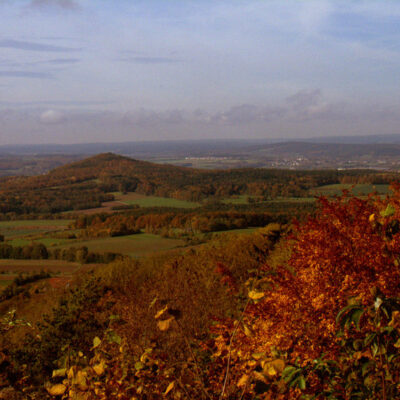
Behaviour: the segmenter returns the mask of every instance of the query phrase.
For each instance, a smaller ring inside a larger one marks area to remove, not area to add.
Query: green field
[[[41,238],[34,241],[37,242],[44,244],[47,247],[57,246],[62,245],[69,242],[71,240],[69,239],[62,239],[56,238],[49,237],[45,238]]]
[[[221,200],[222,203],[227,204],[249,204],[248,200],[249,196],[247,195],[236,195],[238,196],[233,196],[229,198],[225,198]]]
[[[261,228],[259,227],[250,227],[252,228],[247,228],[237,229],[227,230],[212,232],[214,235],[223,234],[249,234],[253,233],[259,229]]]
[[[8,279],[9,277],[7,276],[3,278],[0,274],[0,291],[5,287],[9,285],[13,280],[14,279]]]
[[[151,196],[147,196],[136,193],[120,194],[122,193],[114,193],[115,197],[115,201],[119,202],[122,205],[137,205],[141,207],[163,207],[186,208],[195,208],[201,205],[198,203],[170,198],[162,197]]]
[[[331,185],[327,185],[316,188],[312,191],[314,195],[337,196],[341,196],[344,190],[348,190],[353,194],[357,196],[365,196],[371,193],[377,192],[378,194],[383,195],[390,193],[389,185],[385,184],[379,184],[375,185],[367,184],[355,184],[357,185],[349,184],[333,184]]]
[[[73,220],[59,219],[53,220],[27,220],[5,221],[0,221],[0,229],[6,228],[17,227],[35,226],[36,227],[47,227],[62,228],[67,227]]]
[[[17,274],[21,272],[39,272],[42,270],[46,270],[55,273],[60,272],[63,274],[71,274],[81,267],[79,263],[63,261],[64,260],[26,260],[4,259],[0,259],[0,273],[14,274]],[[2,275],[0,274],[0,278]]]
[[[31,244],[33,240],[21,238],[14,238],[16,239],[11,239],[7,241],[7,244],[14,246],[26,246]]]
[[[73,245],[75,247],[86,246],[88,250],[98,253],[111,252],[137,257],[139,257],[153,253],[165,251],[179,247],[185,244],[184,240],[164,238],[153,234],[142,233],[138,234],[116,237],[110,237],[88,240],[75,241]],[[67,248],[72,246],[66,244],[56,247],[60,248]]]
[[[265,203],[308,203],[316,201],[314,197],[281,197],[283,198],[278,198],[270,200],[269,200]]]
[[[72,221],[73,220],[27,220],[5,221],[0,221],[0,234],[4,235],[6,239],[31,235],[38,234],[42,234],[48,232],[54,232],[58,231],[65,230]]]

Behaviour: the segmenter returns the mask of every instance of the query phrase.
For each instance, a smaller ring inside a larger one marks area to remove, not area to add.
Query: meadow
[[[8,274],[29,273],[38,272],[41,270],[45,270],[52,273],[72,274],[78,270],[81,264],[72,262],[68,262],[61,260],[26,260],[4,259],[0,259],[0,274]]]
[[[164,238],[158,235],[143,233],[138,234],[114,237],[109,237],[86,240],[73,241],[73,244],[69,243],[54,248],[67,248],[73,246],[77,247],[86,246],[89,251],[99,253],[110,252],[117,253],[134,257],[139,257],[169,250],[186,245],[184,241],[179,239],[174,239]]]
[[[24,260],[0,259],[0,291],[13,282],[14,279],[20,274],[31,274],[38,273],[41,271],[47,271],[53,275],[57,275],[58,277],[69,278],[81,268],[81,264],[74,262],[69,262],[61,260]]]
[[[200,206],[199,203],[182,200],[171,198],[152,196],[148,196],[133,192],[131,193],[123,194],[119,192],[113,193],[115,197],[115,201],[123,205],[137,205],[140,207],[164,207],[187,208],[195,208]]]
[[[0,234],[4,235],[5,238],[8,239],[25,236],[36,234],[43,234],[49,232],[55,233],[53,232],[63,231],[67,229],[72,220],[62,219],[57,219],[53,220],[26,220],[4,221],[0,221]]]
[[[377,192],[378,194],[383,195],[390,193],[389,184],[379,184],[375,185],[369,184],[332,184],[318,187],[312,190],[313,195],[338,196],[342,195],[343,190],[347,190],[351,192],[354,196],[365,196],[371,193]]]

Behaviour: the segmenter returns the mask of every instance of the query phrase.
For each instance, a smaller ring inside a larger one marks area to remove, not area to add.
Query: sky
[[[0,144],[117,142],[143,140],[220,139],[291,139],[309,137],[384,134],[400,134],[400,1],[378,0],[315,0],[15,0],[0,0]]]

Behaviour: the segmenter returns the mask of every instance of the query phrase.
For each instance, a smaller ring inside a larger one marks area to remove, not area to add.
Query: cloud
[[[23,108],[0,102],[0,118],[4,140],[25,143],[28,137],[35,143],[63,142],[73,143],[93,141],[120,141],[146,139],[235,138],[297,138],[325,136],[341,134],[363,135],[380,133],[385,134],[398,132],[400,120],[400,106],[366,105],[355,103],[336,103],[324,98],[318,89],[306,91],[302,90],[276,106],[251,104],[239,104],[218,112],[201,109],[194,110],[174,109],[164,110],[138,109],[125,112],[121,110],[107,111],[106,107],[94,111],[91,107],[80,106],[78,101],[75,106],[70,107],[68,102],[59,101],[52,104],[38,102],[26,103]]]
[[[114,103],[111,101],[93,101],[71,100],[46,100],[42,101],[18,101],[20,102],[12,101],[0,101],[0,105],[10,107],[18,107],[16,108],[22,107],[24,108],[34,106],[45,106],[43,105],[52,106],[80,106],[78,107],[85,106],[90,106],[109,105]]]
[[[57,124],[65,121],[66,119],[65,114],[59,111],[58,111],[50,109],[48,110],[43,112],[40,116],[40,121],[44,124]]]
[[[227,110],[219,113],[213,114],[208,120],[215,123],[235,125],[236,124],[241,125],[249,123],[258,122],[263,122],[280,117],[285,113],[285,109],[281,107],[263,106],[259,106],[252,104],[244,104],[240,105],[234,106]]]
[[[51,79],[55,77],[50,73],[48,72],[44,72],[24,71],[0,71],[0,77],[6,77],[25,78],[46,79]]]
[[[80,49],[51,45],[31,42],[14,40],[12,39],[4,39],[0,41],[0,48],[9,48],[28,51],[52,52],[67,52],[76,51]]]
[[[79,8],[79,7],[78,3],[72,0],[32,0],[29,6],[30,8],[37,9],[41,9],[51,7],[59,8],[67,10],[75,10]]]
[[[80,59],[76,58],[61,58],[57,59],[53,59],[45,61],[44,63],[57,64],[71,64],[76,63],[80,61]]]
[[[312,90],[303,90],[299,91],[292,95],[286,98],[286,102],[295,109],[303,109],[308,107],[314,105],[318,104],[321,100],[322,96],[322,93],[320,89],[314,89]]]
[[[167,64],[180,62],[181,60],[175,58],[167,57],[161,57],[139,56],[135,56],[133,57],[124,57],[119,59],[119,61],[134,63],[141,64]]]

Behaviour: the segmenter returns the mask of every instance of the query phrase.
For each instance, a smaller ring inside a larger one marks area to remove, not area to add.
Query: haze
[[[289,138],[346,135],[390,134],[399,133],[400,2],[394,1],[243,1],[205,1],[147,0],[143,1],[57,0],[0,0],[0,144],[111,142],[119,141],[221,138]]]

